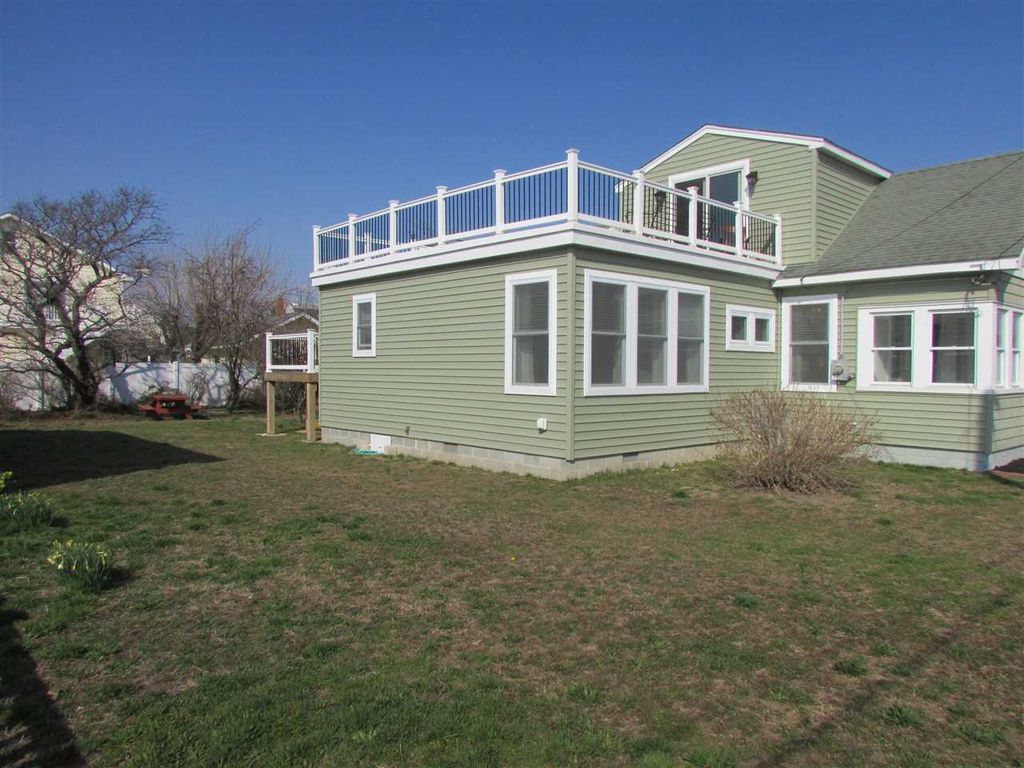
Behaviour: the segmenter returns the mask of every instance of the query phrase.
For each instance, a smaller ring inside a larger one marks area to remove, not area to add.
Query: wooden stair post
[[[269,435],[275,435],[276,419],[276,381],[267,378],[266,383],[266,433]]]

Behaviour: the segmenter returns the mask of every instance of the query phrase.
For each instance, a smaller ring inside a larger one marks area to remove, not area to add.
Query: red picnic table
[[[153,396],[150,404],[143,404],[138,406],[141,413],[158,419],[166,416],[173,417],[182,417],[190,420],[196,412],[201,411],[201,406],[197,404],[190,404],[185,394],[175,393],[161,393]]]

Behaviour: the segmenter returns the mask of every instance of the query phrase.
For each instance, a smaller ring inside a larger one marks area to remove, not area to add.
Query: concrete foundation
[[[388,453],[405,455],[498,471],[537,476],[557,480],[575,479],[603,472],[616,472],[669,465],[711,458],[716,453],[715,445],[652,451],[569,461],[556,457],[543,456],[398,436],[390,436],[390,445],[383,450]],[[327,443],[337,443],[365,449],[382,445],[381,438],[370,433],[322,426],[321,441]]]

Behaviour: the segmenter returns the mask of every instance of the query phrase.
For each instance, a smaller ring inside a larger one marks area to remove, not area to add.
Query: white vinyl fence
[[[188,395],[191,401],[209,407],[221,407],[225,405],[229,389],[229,380],[225,366],[214,363],[151,363],[141,362],[124,367],[120,366],[107,368],[100,392],[112,402],[127,405],[133,405],[146,395],[159,389],[176,390]],[[252,378],[249,388],[259,387],[258,371],[254,368],[245,375]]]

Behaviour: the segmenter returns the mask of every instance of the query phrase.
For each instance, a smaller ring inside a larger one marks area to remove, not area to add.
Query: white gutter
[[[904,267],[885,268],[789,278],[781,277],[773,282],[773,288],[784,288],[852,282],[857,282],[971,272],[1000,271],[1010,271],[1020,269],[1022,265],[1022,257],[1006,257],[998,259],[964,262],[955,262]]]

